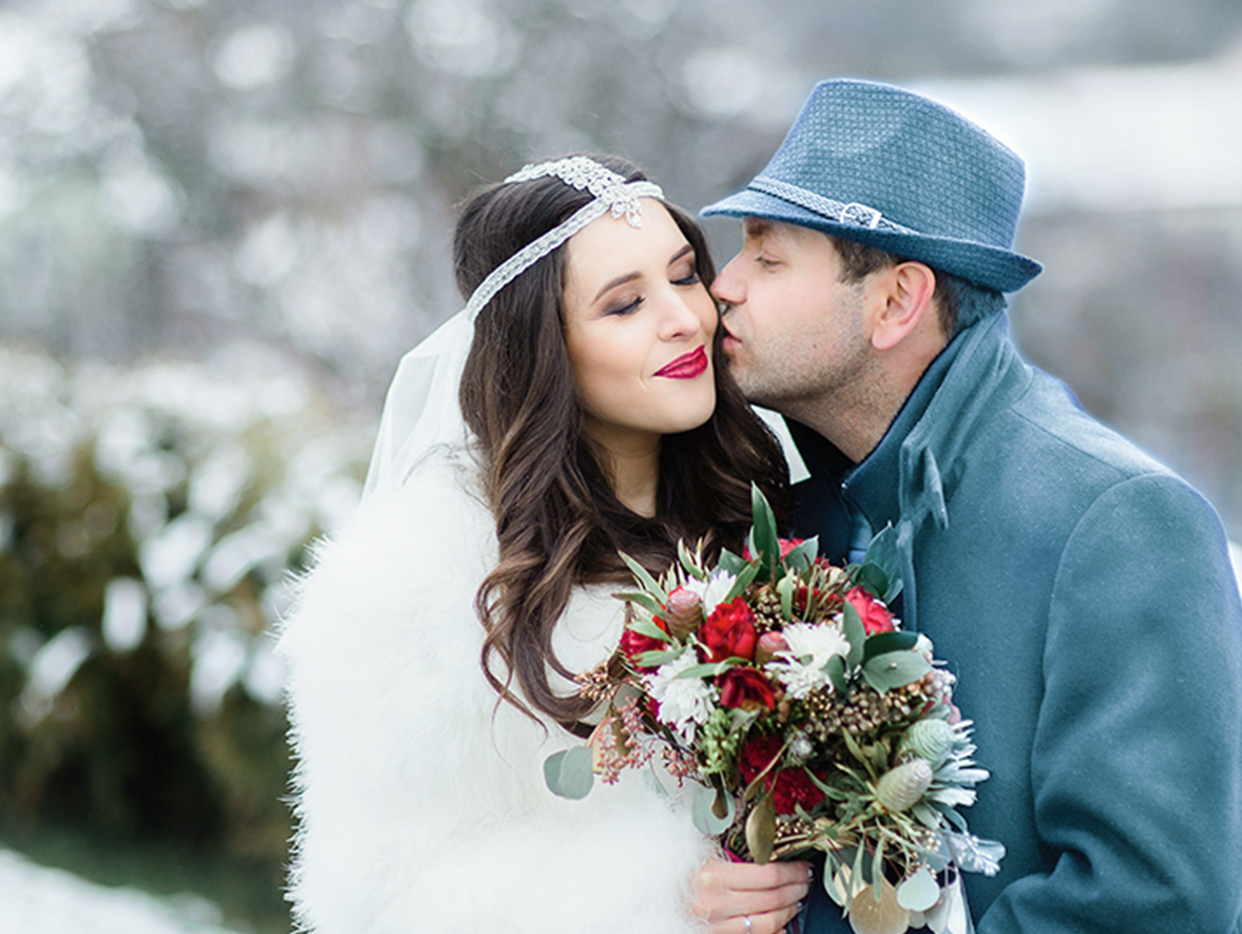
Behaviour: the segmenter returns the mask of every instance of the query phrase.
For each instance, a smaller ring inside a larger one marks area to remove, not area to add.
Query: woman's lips
[[[700,345],[698,348],[673,360],[654,374],[657,377],[677,379],[691,379],[700,375],[707,369],[708,361],[704,345]]]

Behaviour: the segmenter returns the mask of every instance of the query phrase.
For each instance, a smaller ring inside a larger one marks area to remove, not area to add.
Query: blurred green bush
[[[308,378],[255,349],[233,350],[208,363],[153,362],[126,369],[82,362],[66,368],[46,356],[0,347],[0,829],[24,833],[40,824],[69,825],[118,839],[176,841],[268,865],[278,884],[288,841],[286,724],[281,704],[282,670],[272,650],[272,630],[288,598],[289,575],[302,565],[308,541],[338,522],[357,500],[372,428],[351,420]]]

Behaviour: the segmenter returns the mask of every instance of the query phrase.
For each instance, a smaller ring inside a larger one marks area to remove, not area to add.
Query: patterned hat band
[[[915,235],[919,232],[884,218],[880,210],[854,202],[846,204],[817,194],[804,188],[761,175],[757,177],[748,185],[748,189],[773,196],[805,208],[834,222],[856,226],[867,229]]]
[[[521,249],[489,274],[474,291],[464,311],[471,322],[500,290],[541,259],[554,251],[589,224],[609,212],[616,218],[624,217],[632,227],[641,227],[641,197],[664,199],[663,191],[658,185],[646,180],[627,182],[625,178],[588,157],[575,156],[564,159],[528,166],[505,179],[505,184],[529,181],[551,176],[576,189],[590,193],[593,199],[560,224]]]

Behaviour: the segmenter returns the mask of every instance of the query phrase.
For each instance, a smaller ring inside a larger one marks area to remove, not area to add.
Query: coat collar
[[[917,630],[913,552],[914,538],[929,520],[942,531],[949,527],[947,504],[956,470],[955,463],[983,412],[997,405],[998,397],[1015,398],[1031,380],[1031,371],[1021,361],[1009,338],[1008,316],[1002,312],[990,316],[961,332],[929,366],[875,450],[859,465],[840,473],[840,455],[825,454],[823,440],[804,446],[807,428],[795,433],[813,475],[818,474],[821,482],[830,482],[834,473],[850,506],[862,511],[877,533],[889,525],[895,527],[904,588],[903,607],[906,628]]]

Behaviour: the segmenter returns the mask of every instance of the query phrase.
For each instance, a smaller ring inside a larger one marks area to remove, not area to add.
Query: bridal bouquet
[[[863,564],[839,568],[817,556],[817,540],[781,541],[769,504],[754,489],[754,525],[743,556],[724,552],[714,567],[682,545],[678,562],[658,579],[627,557],[639,588],[616,596],[626,601],[626,626],[614,658],[580,677],[581,691],[606,705],[607,713],[586,745],[554,754],[544,765],[549,788],[567,798],[587,795],[595,774],[609,784],[623,771],[657,759],[679,781],[690,778],[700,786],[694,802],[694,822],[739,858],[759,862],[825,854],[825,890],[843,909],[856,934],[895,934],[926,924],[937,933],[964,934],[969,926],[959,871],[997,872],[1003,846],[971,836],[957,808],[974,802],[974,785],[988,774],[973,764],[969,727],[952,704],[953,678],[935,658],[927,637],[903,631],[885,604],[899,592],[892,527],[874,540]]]

